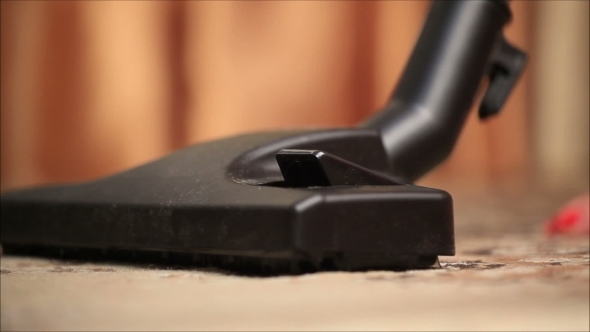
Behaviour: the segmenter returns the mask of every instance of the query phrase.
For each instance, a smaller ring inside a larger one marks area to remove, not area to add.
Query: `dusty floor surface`
[[[400,272],[377,271],[357,273],[323,273],[294,276],[265,278],[243,277],[205,271],[164,267],[85,263],[10,256],[1,256],[1,330],[335,330],[554,330],[569,331],[590,329],[589,252],[588,238],[547,239],[539,231],[539,215],[546,213],[532,205],[520,205],[515,211],[499,208],[505,204],[487,200],[484,205],[458,204],[471,207],[459,211],[457,223],[457,257],[441,257],[442,269]],[[530,223],[498,223],[493,220],[514,220],[514,215],[538,220]]]

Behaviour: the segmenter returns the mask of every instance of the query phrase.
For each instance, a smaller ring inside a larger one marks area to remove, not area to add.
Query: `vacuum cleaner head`
[[[162,258],[166,261],[181,259],[190,264],[213,266],[245,273],[293,273],[331,269],[347,270],[425,268],[437,266],[439,255],[454,255],[453,212],[451,196],[444,191],[412,185],[411,182],[441,162],[451,150],[461,128],[482,75],[496,70],[490,89],[500,83],[485,105],[485,115],[497,112],[521,69],[525,55],[507,44],[500,31],[510,16],[506,4],[498,1],[479,2],[438,2],[434,4],[415,51],[394,95],[385,110],[358,128],[313,131],[249,134],[185,148],[156,161],[122,173],[87,183],[41,187],[10,192],[1,196],[1,242],[6,252],[46,254],[75,254],[127,258],[133,260]]]
[[[376,131],[337,130],[294,134],[258,134],[242,136],[186,148],[154,162],[132,170],[90,183],[15,191],[2,197],[2,244],[46,246],[64,248],[95,248],[107,250],[153,250],[168,253],[207,254],[209,260],[217,256],[232,257],[222,267],[238,270],[252,268],[241,264],[240,257],[254,257],[264,259],[261,269],[276,273],[275,260],[289,260],[288,267],[295,272],[329,268],[344,269],[387,268],[413,266],[425,267],[435,264],[437,255],[450,255],[454,254],[452,204],[450,196],[443,191],[404,184],[355,164],[362,162],[385,169],[386,160]],[[279,150],[283,147],[307,149],[312,146],[344,156],[348,161],[321,152],[306,150]]]

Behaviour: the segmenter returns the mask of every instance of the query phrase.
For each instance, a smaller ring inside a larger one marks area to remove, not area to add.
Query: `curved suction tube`
[[[398,85],[387,106],[380,112],[359,126],[363,128],[377,129],[380,133],[387,154],[391,173],[409,181],[414,181],[443,161],[451,152],[463,126],[483,76],[488,74],[495,50],[504,42],[502,30],[511,17],[506,1],[485,0],[481,1],[434,1],[420,36]]]

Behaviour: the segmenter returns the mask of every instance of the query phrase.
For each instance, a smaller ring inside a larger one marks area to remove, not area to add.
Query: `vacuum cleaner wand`
[[[506,3],[501,1],[434,1],[419,39],[392,98],[384,110],[365,122],[361,127],[378,129],[381,133],[388,157],[391,173],[409,181],[414,181],[439,164],[450,154],[460,133],[481,81],[486,73],[490,75],[489,92],[483,100],[480,114],[483,118],[498,112],[524,67],[526,55],[508,44],[502,36],[503,26],[510,20],[510,13]]]
[[[15,190],[1,196],[1,242],[6,252],[124,259],[175,262],[218,267],[244,273],[293,273],[331,269],[346,270],[425,268],[436,266],[440,255],[453,255],[455,251],[452,198],[444,191],[409,184],[442,161],[452,150],[483,77],[489,74],[490,82],[480,109],[481,118],[497,113],[514,85],[524,65],[525,55],[504,41],[502,30],[511,17],[506,1],[479,1],[436,1],[432,6],[421,35],[395,93],[384,110],[357,128],[249,134],[184,148],[158,160],[124,172],[90,182]]]

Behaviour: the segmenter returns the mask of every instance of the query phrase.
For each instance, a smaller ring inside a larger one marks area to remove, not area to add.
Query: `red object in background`
[[[590,236],[590,195],[586,194],[575,199],[566,204],[559,212],[546,222],[545,230],[547,235],[550,236],[561,234],[570,235],[583,235]]]

